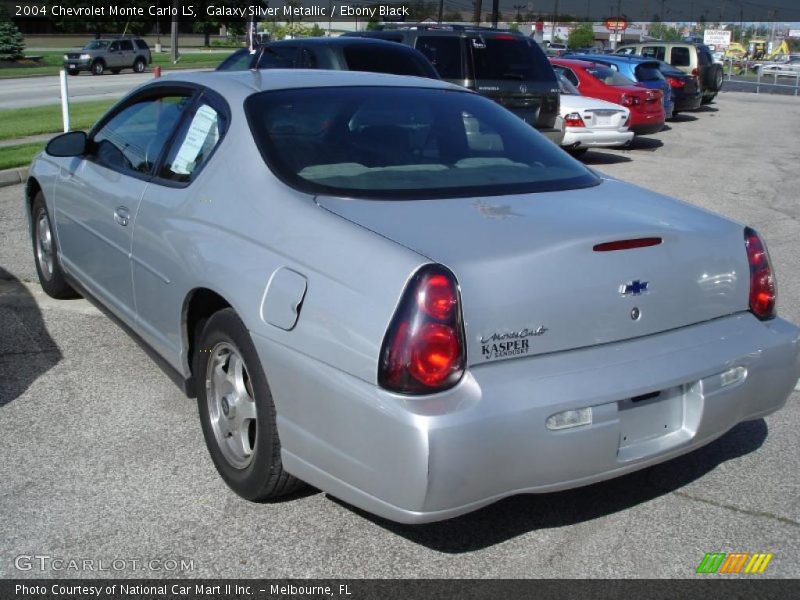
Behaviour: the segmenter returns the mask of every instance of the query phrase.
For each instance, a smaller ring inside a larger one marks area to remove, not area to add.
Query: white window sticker
[[[206,158],[208,153],[213,149],[219,138],[218,116],[216,111],[207,105],[203,105],[196,111],[183,142],[172,163],[170,170],[178,175],[188,175],[192,173],[196,166]]]

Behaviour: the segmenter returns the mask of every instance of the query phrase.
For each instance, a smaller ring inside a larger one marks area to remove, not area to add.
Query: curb
[[[28,175],[28,167],[19,168],[4,170],[0,170],[0,188],[2,187],[20,184],[26,182]]]

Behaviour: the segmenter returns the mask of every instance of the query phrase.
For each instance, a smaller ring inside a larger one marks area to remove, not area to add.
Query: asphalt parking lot
[[[800,391],[793,394],[784,410],[765,419],[743,423],[707,447],[674,461],[591,487],[548,495],[514,497],[452,521],[417,527],[392,524],[354,509],[314,489],[273,504],[251,504],[234,495],[217,475],[205,448],[194,401],[185,398],[133,339],[85,300],[53,301],[44,296],[37,284],[22,213],[22,186],[0,188],[0,530],[0,577],[118,576],[289,577],[691,577],[706,552],[774,552],[765,577],[800,577]],[[660,134],[638,139],[630,150],[588,152],[583,160],[597,170],[717,212],[757,228],[767,240],[778,275],[780,314],[800,323],[800,208],[797,134],[800,130],[800,98],[723,92],[714,105],[681,117]],[[98,572],[46,569],[17,570],[20,555],[126,562],[124,569]],[[193,568],[182,571],[133,569],[151,560],[184,562]]]

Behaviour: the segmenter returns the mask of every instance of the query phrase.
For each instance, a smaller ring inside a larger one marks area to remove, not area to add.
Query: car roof
[[[332,46],[357,45],[364,45],[387,46],[404,50],[410,50],[410,47],[391,41],[385,39],[369,37],[343,36],[337,37],[309,37],[281,40],[268,42],[262,45],[269,47],[283,45],[296,45],[300,44],[305,45]]]
[[[599,66],[604,66],[606,65],[601,65],[594,61],[590,60],[571,58],[556,58],[554,57],[550,59],[552,64],[570,67],[587,68]]]
[[[362,86],[415,87],[467,91],[464,87],[431,78],[358,71],[305,69],[263,69],[261,70],[226,71],[200,71],[188,73],[173,72],[163,76],[157,81],[166,84],[182,82],[204,86],[219,93],[227,99],[243,99],[254,93],[274,90],[325,87]]]
[[[600,62],[612,62],[638,64],[650,62],[653,63],[659,62],[655,59],[645,57],[619,54],[602,55],[590,54],[585,55],[591,58],[591,60],[596,60]]]

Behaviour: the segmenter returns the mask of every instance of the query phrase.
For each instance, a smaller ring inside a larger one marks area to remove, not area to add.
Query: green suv
[[[122,39],[98,39],[90,41],[81,50],[68,52],[64,56],[64,66],[70,75],[76,75],[81,71],[89,71],[94,75],[102,75],[108,70],[115,75],[125,68],[129,68],[138,73],[142,73],[151,62],[151,51],[146,42],[140,38],[124,38]]]

